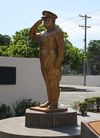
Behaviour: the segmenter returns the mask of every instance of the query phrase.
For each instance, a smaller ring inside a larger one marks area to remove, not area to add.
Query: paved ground
[[[100,87],[97,87],[85,86],[71,85],[61,84],[59,85],[67,88],[69,88],[63,91],[61,91],[59,101],[63,104],[68,106],[72,105],[75,101],[83,101],[84,99],[89,97],[100,96]]]
[[[100,120],[100,113],[97,113],[87,112],[87,116],[84,116],[78,115],[78,123],[81,127],[81,122],[88,122],[93,121]]]

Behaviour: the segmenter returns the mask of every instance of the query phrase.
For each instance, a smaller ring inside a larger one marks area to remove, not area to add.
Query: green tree
[[[15,35],[12,36],[12,44],[15,45],[26,45],[27,44],[28,46],[29,35],[28,37],[29,32],[29,28],[27,28],[16,32]]]
[[[8,55],[12,57],[28,57],[26,58],[34,57],[34,53],[33,48],[30,47],[24,44],[25,45],[10,45],[10,46],[7,50]]]
[[[8,56],[8,47],[4,45],[2,46],[1,44],[0,49],[0,56]]]
[[[30,28],[27,28],[20,31],[17,31],[15,34],[14,36],[13,34],[11,46],[9,47],[8,52],[9,50],[9,55],[12,56],[27,57],[39,57],[39,47],[37,42],[29,38],[29,32]],[[38,32],[44,29],[45,28],[41,25],[38,29],[37,32]]]
[[[9,46],[11,41],[11,37],[8,35],[4,35],[0,34],[0,46],[4,45]]]
[[[4,35],[0,34],[0,56],[8,56],[7,50],[11,42],[11,37],[8,35]]]
[[[88,45],[88,51],[89,57],[94,57],[92,56],[100,55],[100,40],[91,40]]]
[[[100,40],[91,40],[88,45],[87,54],[88,58],[89,66],[91,73],[91,74],[95,75],[99,75],[100,73]]]

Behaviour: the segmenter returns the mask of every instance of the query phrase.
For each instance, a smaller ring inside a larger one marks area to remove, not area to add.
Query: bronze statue
[[[30,34],[29,34],[31,38],[37,40],[40,46],[40,60],[42,73],[46,84],[47,90],[48,101],[45,103],[40,105],[40,108],[55,109],[59,108],[58,107],[58,101],[60,93],[59,84],[59,82],[61,78],[61,66],[64,56],[64,37],[63,33],[61,29],[56,27],[55,24],[55,20],[57,17],[57,15],[49,11],[42,11],[43,17],[34,24],[30,30]],[[43,21],[46,31],[40,33],[36,33],[36,31],[38,27]]]

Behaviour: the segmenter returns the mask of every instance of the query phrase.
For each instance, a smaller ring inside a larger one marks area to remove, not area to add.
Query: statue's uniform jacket
[[[57,29],[53,31],[48,33],[49,32],[44,32],[37,35],[37,37],[40,47],[40,59],[42,72],[44,77],[48,77],[48,79],[57,79],[59,81],[61,77],[61,67],[59,66],[61,66],[60,64],[57,68],[55,65],[58,60],[59,62],[63,60],[63,55],[64,57],[63,52],[64,49],[63,42],[64,44],[63,39],[63,31],[62,33],[61,29]]]

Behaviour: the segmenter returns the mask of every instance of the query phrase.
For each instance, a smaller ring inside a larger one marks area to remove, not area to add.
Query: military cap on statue
[[[42,13],[43,17],[41,18],[51,18],[56,19],[57,17],[57,15],[49,11],[43,11]]]

